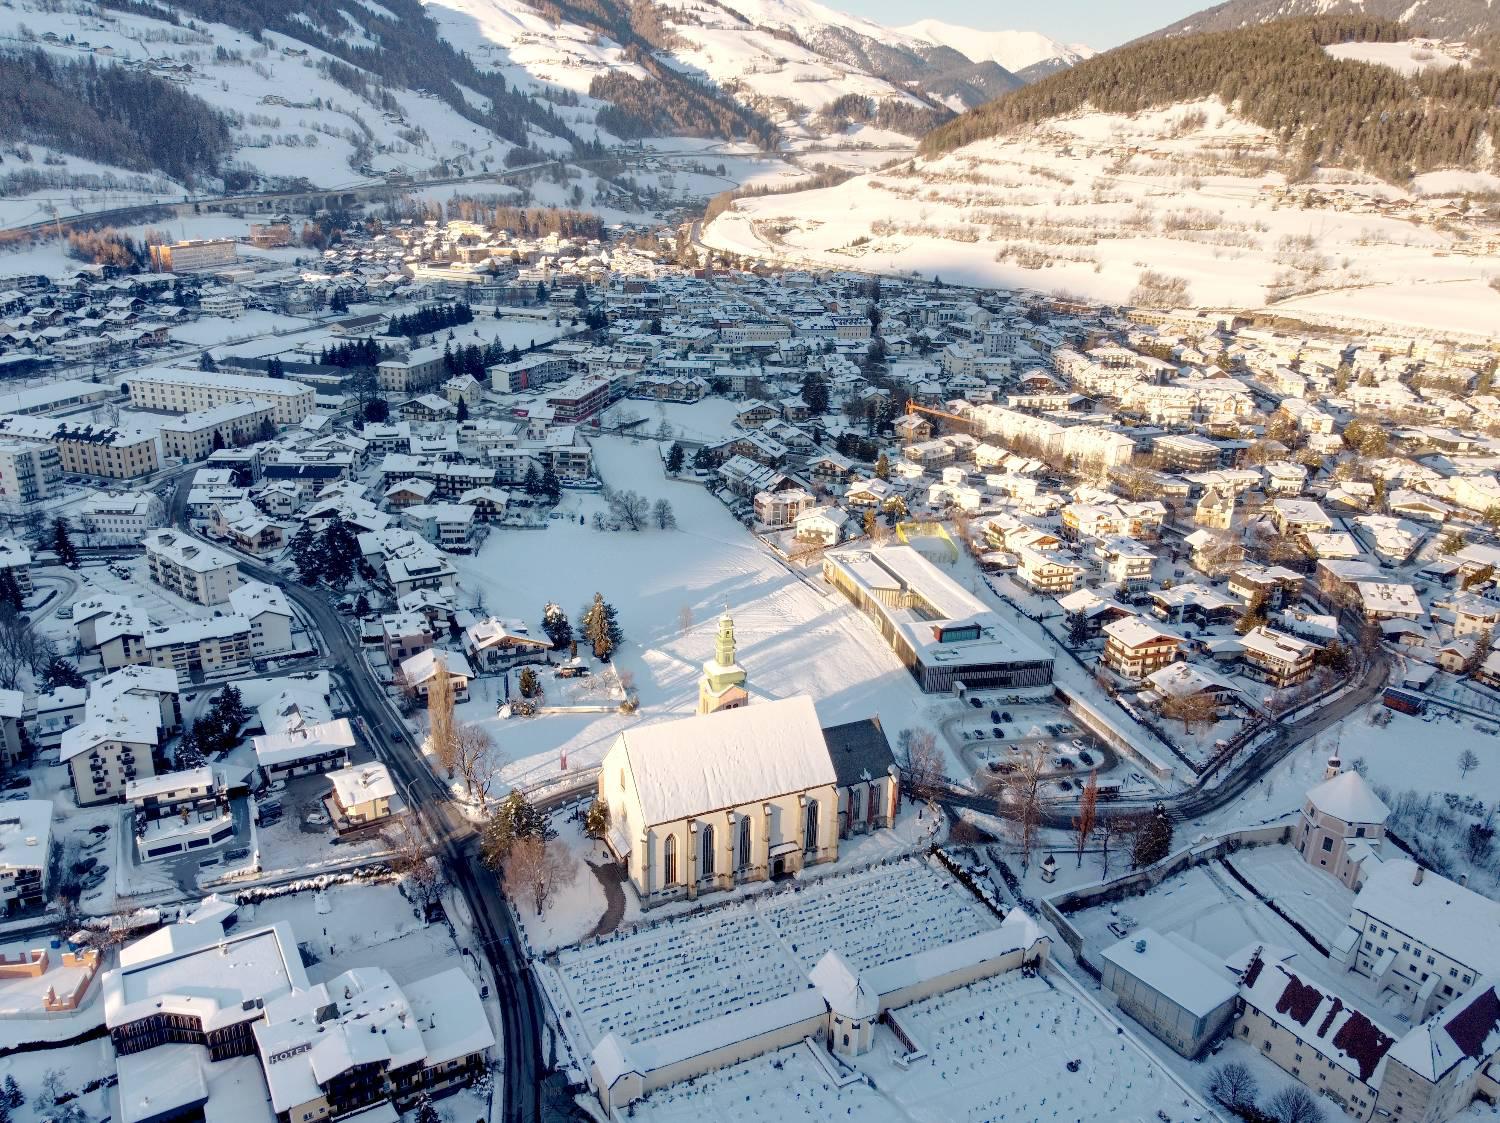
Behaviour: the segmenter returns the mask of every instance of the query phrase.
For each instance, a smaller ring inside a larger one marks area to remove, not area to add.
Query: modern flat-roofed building
[[[147,557],[151,579],[163,587],[187,600],[207,606],[225,603],[241,580],[236,560],[227,553],[175,530],[161,530],[148,535],[142,541]]]
[[[909,545],[874,549],[862,547],[831,552],[824,557],[823,577],[873,620],[882,635],[926,692],[946,691],[961,683],[967,687],[1040,687],[1052,681],[1053,661],[1049,653],[1001,621],[998,615]]]
[[[53,807],[51,800],[28,799],[6,802],[0,806],[0,914],[39,907],[45,902],[49,861]]]
[[[218,239],[192,239],[169,244],[153,244],[148,247],[153,270],[159,272],[186,273],[232,265],[238,261],[237,244],[232,238]]]
[[[271,404],[275,423],[279,425],[298,424],[315,409],[315,392],[312,387],[294,381],[234,374],[221,371],[203,371],[151,366],[122,376],[118,387],[129,394],[131,407],[177,413],[192,413],[247,399],[263,400]]]
[[[1229,1028],[1235,1013],[1237,987],[1227,971],[1208,962],[1208,954],[1174,932],[1163,935],[1150,928],[1140,928],[1102,952],[1102,987],[1115,995],[1122,1009],[1179,1054],[1193,1060]]]

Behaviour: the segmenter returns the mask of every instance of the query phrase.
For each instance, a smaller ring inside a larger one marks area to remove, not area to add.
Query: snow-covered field
[[[555,969],[542,969],[543,980],[573,1013],[565,1022],[578,1028],[580,1052],[585,1054],[610,1031],[636,1042],[762,1004],[805,987],[807,973],[828,950],[838,950],[856,971],[882,965],[994,928],[997,922],[954,879],[924,859],[910,858],[855,873],[803,882],[794,890],[766,893],[561,952]]]
[[[1442,69],[1461,64],[1464,51],[1461,44],[1445,44],[1434,40],[1416,39],[1397,42],[1347,42],[1326,45],[1324,49],[1328,55],[1340,59],[1366,62],[1390,67],[1403,74],[1413,74],[1425,69]]]
[[[672,436],[694,441],[711,443],[729,439],[737,433],[732,422],[742,405],[726,398],[710,397],[694,403],[655,402],[640,400],[626,400],[615,404],[602,416],[605,425],[621,424],[631,419],[645,419],[638,431],[641,436],[656,437],[663,422],[672,428]]]
[[[548,521],[546,530],[502,530],[491,534],[476,555],[454,558],[465,605],[482,596],[485,611],[539,625],[544,604],[557,599],[575,623],[596,589],[616,607],[626,640],[615,661],[633,679],[642,705],[639,714],[550,715],[502,721],[493,717],[498,678],[479,679],[459,717],[489,724],[506,781],[517,785],[553,776],[565,751],[570,769],[598,762],[622,727],[693,713],[701,665],[712,656],[718,617],[726,608],[733,613],[741,663],[748,669],[750,694],[766,699],[810,694],[825,725],[878,714],[891,736],[904,727],[928,723],[933,705],[863,617],[816,576],[790,570],[738,524],[701,485],[665,479],[655,442],[601,436],[594,442],[599,474],[611,486],[672,502],[680,529],[602,532],[577,522],[605,505],[597,495],[564,492],[562,510],[574,517]]]
[[[635,1104],[634,1117],[658,1123],[729,1118],[777,1123],[791,1119],[826,1120],[852,1118],[889,1123],[948,1123],[995,1120],[1024,1121],[1164,1119],[1174,1121],[1202,1118],[1203,1108],[1149,1055],[1055,971],[1032,977],[1015,971],[917,1003],[898,1011],[901,1024],[929,1055],[905,1068],[893,1062],[901,1048],[888,1027],[878,1026],[873,1051],[852,1061],[865,1078],[837,1088],[806,1042],[664,1089]]]
[[[837,268],[906,273],[977,285],[1068,292],[1116,304],[1127,302],[1146,271],[1162,273],[1185,284],[1172,303],[1212,307],[1282,307],[1308,317],[1393,322],[1448,333],[1486,336],[1500,313],[1500,293],[1486,284],[1500,267],[1500,255],[1481,252],[1489,227],[1441,219],[1436,209],[1386,210],[1384,200],[1418,199],[1424,208],[1441,194],[1473,188],[1442,173],[1424,179],[1418,196],[1352,172],[1327,172],[1294,190],[1311,192],[1323,205],[1308,207],[1276,195],[1286,184],[1274,138],[1211,100],[1133,115],[1079,114],[1020,135],[982,140],[940,157],[861,176],[836,187],[786,196],[742,200],[703,229],[705,244],[734,252]]]

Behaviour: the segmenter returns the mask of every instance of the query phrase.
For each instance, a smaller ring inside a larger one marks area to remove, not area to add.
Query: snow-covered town
[[[1294,150],[1250,92],[1193,87],[1138,104],[1100,96],[1203,39],[1367,90],[1398,119],[1412,90],[1462,113],[1500,67],[1489,19],[1221,5],[1196,26],[1103,53],[1031,32],[967,30],[932,17],[896,30],[802,0],[590,8],[485,0],[307,6],[18,0],[0,6],[0,86],[25,122],[0,121],[0,1123],[615,1123],[629,1119],[974,1123],[1471,1123],[1500,1118],[1500,173],[1491,140],[1412,147],[1403,164],[1349,123],[1363,171],[1336,162],[1319,116]],[[215,173],[160,151],[137,163],[105,143],[139,96],[174,144],[199,127]],[[954,234],[942,211],[1051,247]],[[1193,218],[1148,214],[1174,177]],[[1342,264],[1312,266],[1321,238],[1347,243]],[[59,89],[96,116],[57,119]]]

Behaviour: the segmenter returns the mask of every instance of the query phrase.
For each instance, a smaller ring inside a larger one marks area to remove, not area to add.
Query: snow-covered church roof
[[[1317,810],[1347,823],[1383,823],[1389,815],[1389,809],[1358,772],[1344,771],[1308,790],[1307,798]]]
[[[804,695],[655,724],[622,732],[616,744],[623,748],[639,799],[643,826],[666,823],[720,809],[752,804],[773,797],[836,784],[836,777],[812,700]]]

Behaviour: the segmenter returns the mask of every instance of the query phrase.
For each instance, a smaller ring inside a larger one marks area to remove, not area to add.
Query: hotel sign
[[[305,1042],[268,1055],[267,1060],[267,1065],[273,1065],[310,1050],[312,1046],[310,1042]]]

